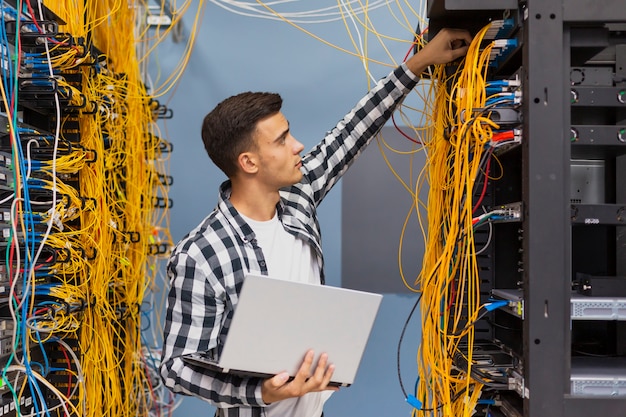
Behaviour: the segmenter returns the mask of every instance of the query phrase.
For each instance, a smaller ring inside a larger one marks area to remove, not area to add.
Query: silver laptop
[[[281,280],[258,275],[248,274],[245,279],[224,346],[219,360],[212,359],[207,353],[201,352],[183,356],[184,361],[216,371],[252,376],[270,377],[286,370],[293,378],[302,363],[305,353],[312,348],[315,352],[314,365],[324,351],[335,366],[331,384],[338,386],[348,386],[353,383],[383,295],[347,289]]]

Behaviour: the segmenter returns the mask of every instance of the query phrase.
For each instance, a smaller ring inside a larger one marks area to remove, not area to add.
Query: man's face
[[[260,181],[267,186],[270,192],[299,182],[303,178],[300,169],[302,165],[300,154],[304,148],[303,144],[297,141],[291,134],[289,128],[289,123],[283,114],[279,112],[258,122],[254,137],[257,147],[256,153],[259,159],[259,169],[258,173]]]

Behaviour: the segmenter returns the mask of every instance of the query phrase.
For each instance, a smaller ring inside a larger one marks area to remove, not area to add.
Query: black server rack
[[[505,172],[501,180],[489,182],[489,197],[494,206],[520,201],[521,221],[496,225],[490,251],[484,254],[487,296],[507,301],[507,305],[488,317],[488,331],[480,336],[494,341],[517,359],[508,369],[509,389],[498,392],[483,415],[541,417],[624,416],[626,412],[626,57],[626,3],[622,0],[427,0],[430,36],[445,27],[465,28],[473,32],[497,19],[510,19],[515,25],[516,49],[492,71],[494,76],[504,78],[515,75],[520,79],[523,100],[519,107],[522,142],[518,148],[499,156]]]

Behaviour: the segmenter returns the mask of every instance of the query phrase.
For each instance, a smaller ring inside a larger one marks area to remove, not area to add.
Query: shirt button
[[[266,264],[266,262],[265,261],[261,261],[259,262],[260,266],[264,267]]]

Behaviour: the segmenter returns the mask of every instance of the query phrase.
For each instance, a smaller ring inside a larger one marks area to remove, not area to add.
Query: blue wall
[[[215,205],[218,185],[224,180],[223,174],[214,167],[206,155],[200,139],[200,127],[203,116],[225,97],[247,90],[280,92],[284,100],[283,112],[289,120],[295,137],[310,148],[337,122],[369,88],[361,60],[332,48],[283,22],[238,16],[208,2],[189,65],[171,97],[159,98],[174,111],[174,118],[161,124],[163,133],[174,145],[169,172],[175,179],[169,193],[175,204],[171,210],[171,232],[175,242],[196,225]],[[386,294],[354,386],[334,394],[326,406],[326,416],[410,416],[411,408],[404,400],[397,377],[396,350],[401,329],[415,301],[415,296]],[[319,208],[326,262],[327,281],[331,285],[341,285],[341,196],[340,183]],[[411,321],[402,349],[402,373],[404,384],[410,392],[415,382],[415,358],[419,339],[418,316]],[[151,59],[150,72],[156,84],[178,63],[184,44],[165,41]],[[370,18],[379,33],[409,40],[412,34],[395,20],[386,7],[370,12]],[[327,40],[353,50],[343,22],[306,25],[306,29]],[[174,413],[174,417],[194,415],[212,416],[213,408],[200,400],[186,398]],[[384,41],[397,61],[401,61],[409,45],[405,43]],[[368,55],[391,65],[391,61],[376,42],[369,42]],[[319,2],[298,2],[300,9],[336,5],[336,1]],[[392,68],[374,64],[371,70],[377,79],[387,74]],[[188,37],[194,16],[189,14],[184,21],[184,34]],[[413,27],[418,19],[409,14]]]

